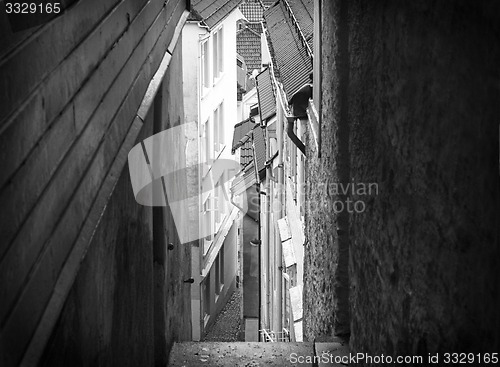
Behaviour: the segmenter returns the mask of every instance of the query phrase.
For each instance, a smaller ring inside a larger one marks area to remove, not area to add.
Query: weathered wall
[[[341,147],[345,158],[345,145],[348,141],[348,132],[345,127],[347,121],[341,111],[341,106],[347,106],[342,97],[347,82],[345,68],[345,45],[343,50],[336,30],[340,20],[340,11],[338,2],[323,0],[322,23],[328,26],[321,32],[322,54],[321,85],[313,88],[320,88],[322,92],[322,104],[320,110],[322,124],[321,131],[323,142],[321,146],[321,156],[319,160],[312,132],[308,130],[306,134],[306,176],[305,230],[303,296],[304,339],[312,341],[316,336],[349,333],[348,279],[347,281],[349,246],[347,212],[335,211],[333,205],[335,201],[342,201],[346,199],[334,191],[334,185],[346,180],[345,166],[340,165]],[[344,122],[342,128],[338,121]]]
[[[379,195],[350,195],[353,200],[365,200],[366,212],[349,216],[350,260],[349,266],[351,327],[351,351],[375,354],[413,354],[439,351],[444,352],[497,351],[500,345],[500,318],[499,313],[500,275],[496,263],[500,253],[498,242],[498,206],[499,202],[498,149],[500,36],[500,10],[494,2],[469,2],[425,1],[418,3],[349,1],[332,2],[333,16],[341,4],[349,6],[344,18],[332,16],[322,30],[337,44],[342,27],[348,27],[348,54],[343,55],[349,66],[348,89],[338,96],[335,89],[323,88],[322,158],[308,160],[308,177],[313,182],[338,179],[328,169],[337,165],[335,147],[340,121],[339,110],[344,100],[348,107],[349,159],[350,174],[354,182],[378,183]],[[305,283],[312,282],[306,289],[304,311],[306,334],[310,338],[325,332],[332,332],[335,302],[331,276],[323,276],[336,267],[336,235],[332,219],[319,219],[320,210],[308,215],[308,245]],[[323,43],[324,65],[338,65],[326,55],[331,46]],[[328,76],[323,67],[323,83],[335,82],[335,74]],[[309,149],[314,155],[313,142],[310,138]],[[308,193],[318,195],[312,188]]]
[[[151,208],[138,205],[134,198],[127,168],[122,173],[94,237],[62,312],[41,364],[45,366],[61,366],[120,365],[124,366],[153,365],[154,357],[153,322],[153,217]],[[140,139],[150,136],[153,130],[150,123],[141,133]]]
[[[354,351],[369,350],[373,352],[406,353],[441,351],[492,351],[500,348],[500,317],[498,312],[500,288],[497,260],[500,255],[497,232],[499,200],[498,151],[500,36],[500,8],[492,2],[467,2],[425,1],[419,4],[402,6],[399,2],[366,3],[350,2],[350,84],[349,107],[351,130],[351,173],[356,182],[378,182],[380,194],[367,203],[366,213],[352,217],[351,227],[352,239],[350,268],[352,304],[352,346]]]
[[[190,285],[182,281],[190,277],[190,245],[180,245],[170,208],[154,208],[141,206],[136,203],[130,181],[128,167],[125,167],[115,188],[64,308],[42,364],[48,366],[115,365],[134,366],[166,363],[169,351],[174,341],[190,340]],[[175,50],[162,85],[142,127],[137,143],[159,131],[178,125],[183,119],[183,96],[175,91],[182,74],[180,44]],[[180,145],[176,150],[180,153],[171,159],[179,161],[171,164],[186,162]],[[169,243],[174,245],[173,250],[166,250]],[[179,181],[179,186],[186,189],[186,185]]]
[[[164,310],[166,323],[163,329],[168,352],[174,341],[182,341],[191,340],[191,328],[190,291],[191,284],[183,282],[191,277],[191,243],[180,244],[177,229],[173,216],[180,213],[172,213],[169,207],[163,209],[163,236],[159,246],[164,249],[170,243],[174,245],[174,249],[166,252],[164,263],[165,277],[159,279],[165,288],[164,293],[165,304],[160,311]],[[162,131],[184,123],[184,106],[183,95],[178,87],[182,85],[182,70],[183,66],[182,37],[178,42],[163,82],[161,118],[161,124],[158,130]],[[169,161],[175,167],[181,169],[188,166],[186,155],[187,151],[187,140],[183,138],[173,142],[170,151],[176,152],[169,157]],[[188,191],[193,189],[194,183],[190,182],[188,176],[189,172],[184,171],[184,176],[177,175],[176,188],[175,194],[179,197],[188,197]],[[191,228],[183,228],[184,232]],[[184,213],[184,218],[188,215]]]
[[[62,15],[43,26],[13,34],[9,31],[4,12],[0,17],[1,30],[0,71],[0,206],[0,285],[0,365],[15,366],[22,360],[37,362],[58,318],[59,326],[51,341],[52,348],[46,355],[47,361],[57,360],[54,350],[60,352],[65,345],[60,338],[70,327],[65,322],[75,322],[71,330],[77,338],[104,338],[116,332],[127,334],[113,339],[112,349],[126,360],[129,354],[132,361],[142,356],[149,362],[152,331],[152,265],[150,239],[151,218],[145,209],[134,208],[132,192],[127,181],[128,172],[124,169],[128,152],[136,140],[142,123],[137,114],[147,88],[174,36],[175,28],[186,6],[186,1],[98,1],[90,0],[77,3]],[[79,355],[81,364],[91,364],[92,348],[106,344],[103,339],[98,343],[82,344]],[[114,329],[110,332],[105,319],[111,311],[116,312]],[[139,339],[137,348],[123,345]],[[135,325],[134,311],[144,325]],[[103,353],[97,360],[106,361],[110,354]],[[114,191],[107,212],[102,213]],[[129,247],[128,252],[120,253],[121,246]],[[109,305],[100,310],[101,300]],[[102,279],[95,278],[93,273],[102,274]],[[128,295],[131,304],[123,305]],[[90,257],[81,263],[87,252]],[[137,248],[130,244],[140,242]]]

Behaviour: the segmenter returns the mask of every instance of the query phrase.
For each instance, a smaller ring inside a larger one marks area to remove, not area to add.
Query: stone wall
[[[341,43],[336,32],[340,22],[340,10],[338,1],[323,1],[322,20],[324,27],[321,33],[322,55],[321,83],[322,103],[320,111],[322,123],[321,132],[323,141],[319,159],[312,132],[308,130],[306,141],[306,183],[304,269],[303,303],[304,313],[304,338],[311,341],[319,335],[349,334],[349,315],[347,270],[349,255],[348,212],[334,211],[333,202],[345,199],[329,188],[336,184],[347,180],[348,167],[345,163],[340,165],[340,156],[346,157],[346,146],[349,142],[345,107],[341,109],[341,104],[345,105],[342,95],[348,82],[346,75],[346,48],[344,31],[344,44]],[[340,66],[335,68],[331,65]]]
[[[448,1],[425,1],[417,3],[349,1],[323,2],[323,43],[330,34],[334,42],[323,45],[323,83],[334,83],[343,61],[348,63],[347,88],[340,95],[335,87],[323,88],[322,120],[322,159],[315,158],[314,141],[309,138],[307,177],[314,183],[335,180],[335,167],[342,163],[349,165],[351,180],[355,183],[378,183],[378,195],[349,194],[351,200],[364,200],[366,211],[349,215],[350,351],[377,354],[425,354],[429,352],[493,352],[500,347],[499,283],[498,208],[499,201],[498,148],[500,41],[499,37],[500,9],[494,2]],[[335,333],[334,321],[339,294],[334,291],[335,280],[331,275],[338,263],[338,236],[335,232],[335,216],[320,208],[308,213],[304,307],[305,333],[309,339],[319,335]],[[343,119],[347,119],[349,127],[349,161],[341,162],[335,145]],[[348,29],[348,52],[337,62],[328,56],[328,50],[340,42],[343,26]],[[348,105],[348,114],[341,116],[342,102]],[[319,191],[309,189],[310,198],[320,197]],[[332,17],[324,16],[332,6]],[[335,73],[329,76],[325,64]],[[340,11],[342,7],[348,8],[342,16]]]

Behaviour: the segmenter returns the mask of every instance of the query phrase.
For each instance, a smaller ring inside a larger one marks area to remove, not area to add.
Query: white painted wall
[[[185,122],[196,122],[198,129],[197,136],[198,144],[192,144],[200,149],[201,124],[205,122],[208,118],[212,119],[214,110],[223,102],[224,126],[224,134],[223,139],[225,147],[219,156],[221,158],[234,160],[235,156],[231,155],[231,148],[234,125],[238,122],[236,85],[237,84],[236,47],[236,21],[243,17],[238,8],[231,12],[221,23],[209,31],[205,28],[199,26],[197,22],[189,22],[184,26],[182,35],[183,39],[183,86],[182,90],[184,94]],[[201,273],[206,274],[212,265],[210,261],[203,261],[203,253],[202,240],[200,246],[192,248],[192,272],[195,282],[192,286],[192,329],[193,340],[200,340],[203,333],[203,325],[200,289]],[[214,82],[212,75],[213,69],[212,65],[213,59],[213,34],[223,26],[223,74]],[[208,40],[208,57],[210,61],[210,76],[211,86],[204,91],[201,84],[201,45],[203,40]],[[236,271],[232,265],[231,259],[226,259],[224,268],[232,271],[236,277]],[[226,208],[226,221],[230,220],[230,211],[233,205],[229,204]],[[236,241],[227,239],[223,245],[227,246],[236,246]],[[216,256],[212,256],[207,253],[207,258],[212,259]],[[221,248],[214,243],[212,248]],[[224,275],[231,277],[228,270]],[[220,227],[224,227],[225,221]]]

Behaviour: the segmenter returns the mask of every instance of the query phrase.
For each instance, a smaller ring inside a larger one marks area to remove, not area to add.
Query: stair
[[[291,364],[290,357],[294,352],[298,356],[314,356],[313,343],[294,343],[282,342],[274,343],[252,342],[237,342],[233,343],[213,342],[185,342],[183,343],[175,343],[170,354],[169,366],[174,367],[215,366],[247,367],[276,366],[312,366],[312,364]]]
[[[349,351],[347,346],[338,342],[329,341],[316,343],[306,342],[278,342],[274,343],[254,342],[190,342],[176,343],[171,350],[168,367],[224,366],[237,367],[269,367],[274,366],[278,367],[295,366],[325,366],[336,367],[345,366],[345,364],[328,363],[324,364],[319,357],[324,353],[332,355],[348,355]],[[316,351],[316,361],[313,360]]]

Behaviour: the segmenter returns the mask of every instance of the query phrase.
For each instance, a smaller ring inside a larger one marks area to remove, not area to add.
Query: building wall
[[[237,74],[235,57],[236,53],[236,22],[241,16],[240,11],[236,9],[222,21],[223,33],[223,73],[220,79],[213,85],[212,71],[213,31],[218,31],[220,24],[210,31],[198,26],[197,22],[188,22],[183,30],[183,88],[185,99],[185,122],[196,122],[199,131],[187,133],[196,143],[198,152],[201,148],[201,125],[213,116],[214,110],[223,102],[224,139],[225,147],[219,157],[234,160],[234,156],[231,155],[232,129],[237,120],[237,97],[235,87],[237,83]],[[193,340],[199,340],[203,337],[206,328],[214,322],[217,315],[235,288],[237,271],[237,243],[234,225],[226,222],[231,220],[232,204],[228,203],[226,212],[227,218],[221,225],[221,229],[227,225],[231,227],[226,237],[217,242],[216,237],[207,253],[203,254],[203,238],[194,247],[191,255],[193,284],[191,290],[192,336]],[[227,279],[223,290],[216,303],[214,289],[213,262],[223,242],[226,253],[224,264],[224,274]],[[201,89],[201,42],[207,39],[209,43],[210,75],[211,87],[203,93]],[[207,274],[210,278],[211,295],[210,300],[210,316],[208,320],[204,320],[203,289],[202,283]],[[191,156],[200,162],[200,154]],[[197,182],[195,186],[199,188],[199,181],[193,180]],[[201,174],[198,180],[202,180]]]
[[[498,313],[500,282],[496,260],[499,256],[498,237],[498,149],[499,93],[498,89],[500,53],[498,38],[499,8],[492,2],[422,2],[414,4],[391,1],[376,3],[335,1],[323,3],[323,50],[322,157],[308,164],[308,177],[314,182],[337,179],[326,168],[336,163],[348,165],[353,182],[373,182],[379,184],[378,196],[352,195],[352,200],[364,200],[367,210],[349,217],[350,254],[349,260],[351,352],[367,352],[373,354],[426,354],[430,352],[486,352],[498,349],[500,342]],[[334,218],[319,210],[309,215],[305,276],[305,305],[306,333],[309,339],[323,333],[333,333],[336,294],[331,285],[336,280],[325,276],[334,267],[338,235],[327,228],[334,228]],[[349,154],[347,161],[336,161],[338,155],[333,144],[342,124],[348,125]],[[348,66],[349,74],[335,80],[341,70],[328,74],[332,61],[326,54]],[[314,142],[310,139],[307,153],[314,154]],[[347,40],[347,53],[338,45]],[[324,238],[313,235],[324,231]],[[334,83],[344,84],[336,89]],[[347,114],[339,112],[346,107]]]
[[[348,270],[349,246],[345,222],[346,212],[335,213],[332,202],[344,199],[327,188],[336,183],[342,182],[341,167],[339,160],[342,141],[348,141],[349,137],[341,133],[342,129],[338,122],[343,121],[345,126],[346,120],[341,120],[341,89],[346,85],[339,82],[347,75],[341,69],[340,50],[340,37],[333,32],[339,30],[339,2],[331,2],[319,1],[322,3],[321,20],[324,25],[321,31],[321,51],[322,57],[321,70],[315,69],[313,75],[322,74],[320,80],[315,79],[314,90],[323,94],[321,106],[319,112],[321,119],[321,158],[319,158],[312,131],[308,129],[306,148],[307,159],[306,164],[306,195],[305,230],[306,243],[304,249],[304,281],[303,296],[304,338],[312,341],[316,336],[338,334],[348,334],[350,330],[348,295],[349,284],[347,276]],[[327,67],[331,64],[340,65],[335,68]],[[343,229],[338,228],[343,219]]]
[[[117,364],[131,366],[139,364],[152,365],[154,361],[153,308],[154,301],[153,244],[153,213],[151,208],[139,206],[135,201],[127,170],[124,169],[98,227],[86,256],[69,295],[43,358],[43,366],[65,365],[80,366],[92,364],[113,365]],[[152,134],[152,120],[141,132],[139,139],[146,138]]]
[[[190,283],[183,282],[191,277],[191,249],[192,243],[180,243],[179,236],[179,230],[189,230],[189,228],[177,228],[173,217],[180,214],[187,218],[187,213],[172,213],[170,207],[153,209],[161,212],[158,219],[163,225],[159,226],[154,223],[158,239],[154,244],[155,254],[155,285],[158,289],[155,293],[155,301],[158,299],[164,301],[155,303],[155,327],[160,338],[155,340],[156,350],[162,350],[161,345],[166,343],[166,352],[170,351],[173,342],[191,340],[190,289]],[[185,121],[183,113],[184,102],[183,96],[179,91],[179,85],[182,85],[182,70],[183,66],[182,51],[182,36],[178,41],[172,56],[169,67],[162,83],[162,95],[157,97],[157,103],[161,104],[159,125],[153,129],[161,131],[181,125]],[[169,142],[171,144],[169,160],[173,167],[183,168],[189,166],[188,157],[191,142],[188,137]],[[192,172],[188,170],[182,175],[176,175],[176,184],[172,194],[177,197],[186,197],[192,189],[191,176]],[[169,244],[174,244],[174,249],[165,251]],[[159,359],[157,354],[156,361],[164,362],[164,355]],[[155,112],[157,105],[151,112]]]
[[[209,271],[210,283],[211,292],[210,293],[210,316],[203,328],[203,334],[214,324],[216,317],[224,307],[226,303],[233,293],[236,287],[237,261],[237,225],[235,221],[224,241],[224,286],[220,289],[220,293],[216,296],[215,289],[215,264],[212,265]]]
[[[205,37],[206,30],[198,26],[197,23],[187,22],[183,28],[182,33],[183,41],[183,86],[185,117],[186,123],[193,122],[198,123],[199,115],[199,104],[200,96],[199,92],[200,64],[200,47],[199,40],[201,37]]]
[[[43,353],[45,363],[72,361],[77,365],[114,361],[121,364],[146,364],[154,361],[153,338],[153,268],[151,238],[151,209],[139,207],[134,201],[125,164],[128,152],[135,143],[142,125],[137,113],[149,84],[170,45],[178,22],[186,6],[186,1],[170,1],[166,4],[142,1],[86,1],[77,3],[56,19],[42,26],[12,34],[2,14],[2,47],[0,53],[0,143],[2,147],[0,189],[1,215],[0,276],[1,366],[16,366],[22,361],[35,363]],[[76,354],[65,353],[66,347]]]

